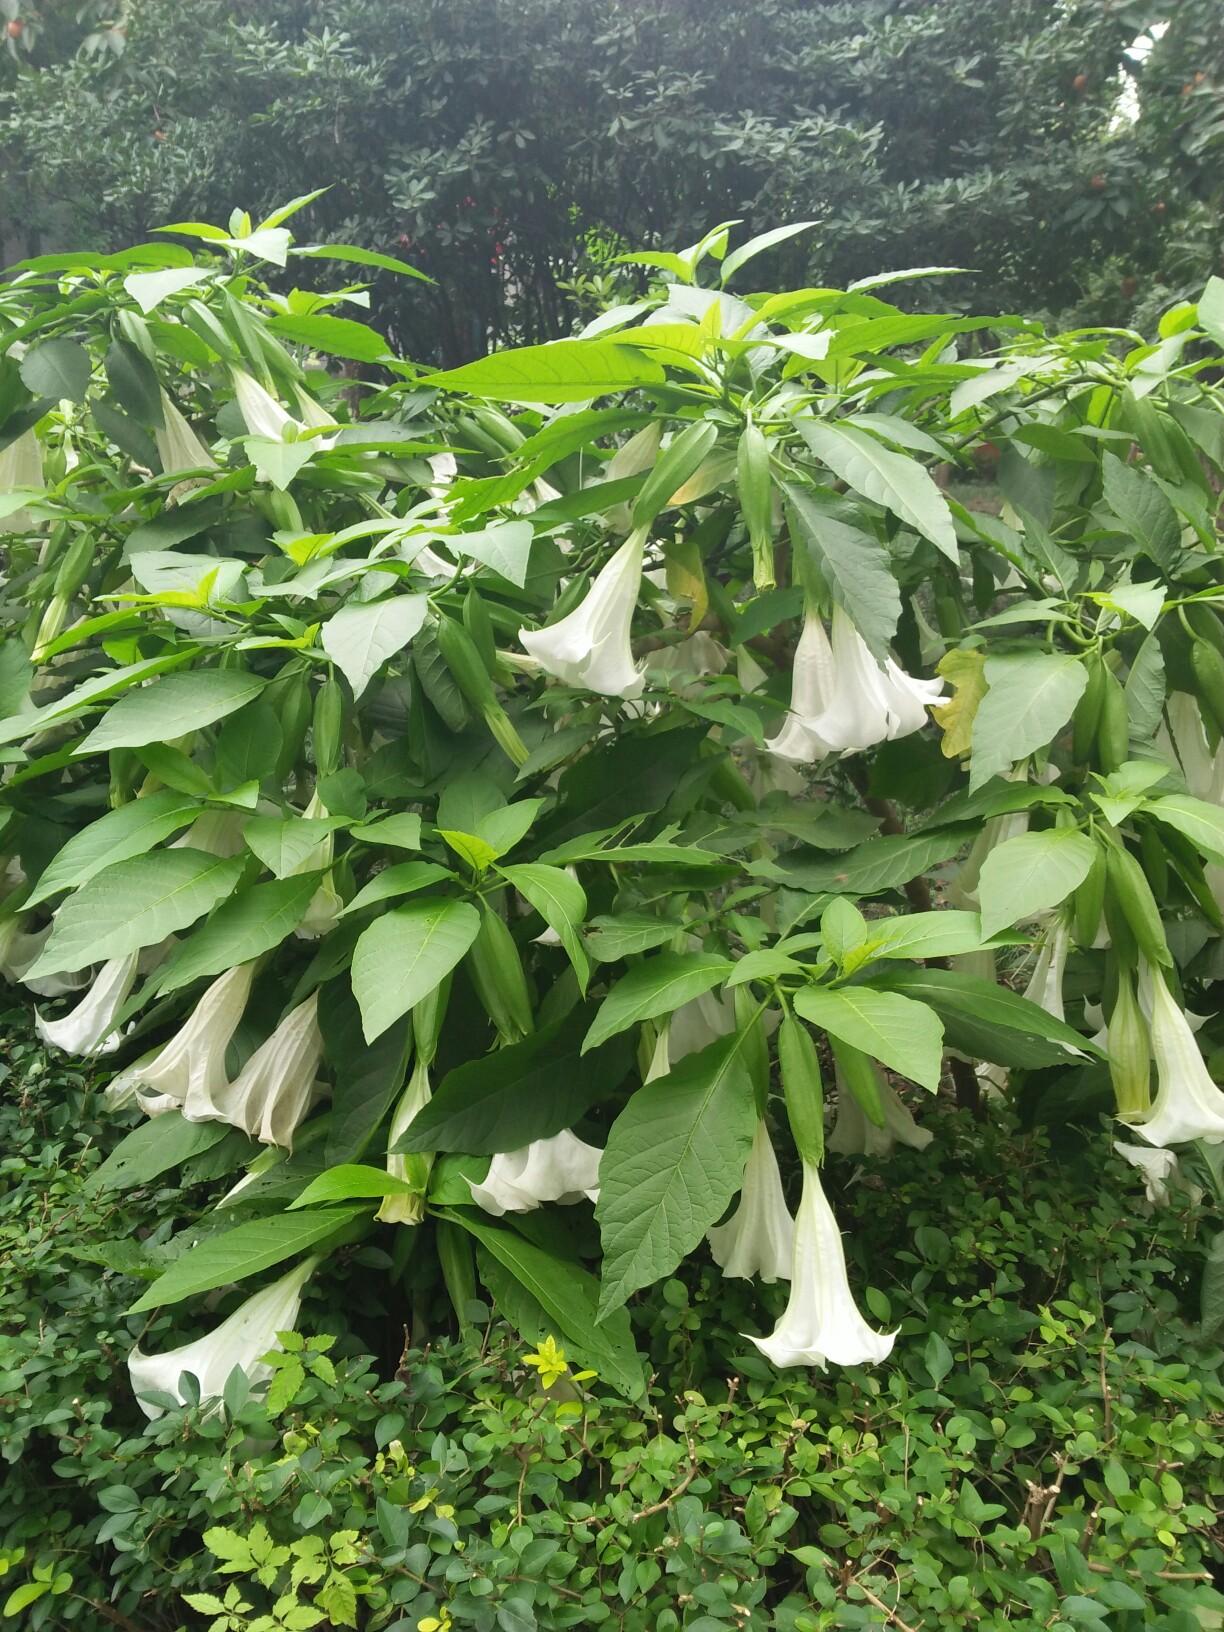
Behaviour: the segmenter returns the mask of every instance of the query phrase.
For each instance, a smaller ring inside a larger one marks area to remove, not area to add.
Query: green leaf
[[[401,812],[369,822],[357,824],[349,830],[353,839],[366,843],[400,849],[415,850],[420,849],[422,820],[420,815],[414,812]]]
[[[523,588],[526,581],[534,532],[530,522],[509,521],[496,524],[478,532],[464,533],[444,538],[447,547],[458,554],[466,555],[487,566],[518,587]]]
[[[192,924],[233,891],[243,869],[243,858],[220,858],[189,848],[176,848],[128,859],[100,871],[63,903],[56,914],[52,934],[31,973],[36,979],[120,957],[157,943]]]
[[[390,352],[387,341],[367,324],[324,314],[298,315],[279,314],[269,318],[267,325],[271,332],[291,341],[329,355],[367,363],[378,363],[388,358]]]
[[[1008,771],[1016,761],[1047,746],[1069,720],[1087,684],[1086,666],[1075,656],[1032,652],[988,656],[985,671],[988,688],[978,707],[974,722],[970,785],[973,790],[997,774]]]
[[[671,1272],[700,1243],[707,1229],[722,1215],[740,1187],[757,1119],[752,1081],[742,1054],[743,1040],[737,1033],[685,1058],[671,1073],[639,1088],[613,1124],[600,1171],[601,1189],[596,1215],[601,1227],[604,1255],[604,1280],[600,1311],[616,1309],[634,1291]]]
[[[434,281],[411,264],[390,256],[358,246],[343,244],[322,245],[295,247],[291,250],[291,255],[319,259],[333,259],[392,271],[428,282]]]
[[[143,426],[159,428],[164,425],[164,413],[156,370],[151,362],[133,345],[122,339],[115,339],[105,355],[104,366],[109,384],[122,409]]]
[[[762,872],[785,886],[815,894],[826,892],[863,896],[894,889],[956,855],[977,833],[976,825],[950,824],[916,836],[890,835],[874,839],[828,861],[781,866],[771,863],[765,869],[752,864],[748,871]]]
[[[1165,668],[1163,654],[1158,637],[1151,633],[1143,642],[1133,660],[1125,685],[1125,693],[1131,741],[1137,743],[1147,743],[1152,741],[1160,727],[1166,694]]]
[[[23,382],[36,397],[49,398],[56,402],[66,399],[78,404],[84,401],[90,380],[91,365],[88,352],[77,342],[64,338],[55,338],[43,342],[27,351],[20,364],[20,375]]]
[[[926,469],[916,461],[882,445],[867,432],[798,414],[792,421],[813,453],[851,488],[888,509],[936,545],[953,563],[960,559],[952,516],[945,499]]]
[[[199,979],[215,975],[273,950],[302,922],[319,881],[313,874],[256,884],[223,903],[203,927],[177,946],[158,977],[157,990],[161,996]]]
[[[684,926],[678,921],[658,918],[647,914],[625,914],[617,916],[600,916],[591,920],[582,939],[585,949],[596,961],[609,963],[662,946],[673,938]]]
[[[434,990],[470,948],[480,930],[480,914],[471,903],[449,899],[434,899],[412,903],[387,913],[363,932],[353,954],[352,983],[362,1014],[364,1035],[369,1043],[384,1032],[397,1018]]]
[[[299,1196],[288,1205],[290,1211],[337,1202],[365,1199],[382,1198],[393,1195],[411,1195],[416,1193],[410,1184],[388,1173],[385,1168],[359,1164],[342,1164],[330,1168],[313,1180]]]
[[[413,1042],[411,1015],[404,1015],[371,1044],[364,1041],[360,1011],[350,987],[347,977],[330,982],[322,991],[318,1012],[327,1060],[333,1071],[334,1083],[324,1158],[329,1166],[350,1163],[360,1157],[391,1106],[405,1086]]]
[[[364,1206],[301,1214],[287,1212],[257,1219],[202,1241],[178,1257],[127,1312],[132,1314],[181,1302],[190,1296],[241,1281],[319,1244],[370,1212]]]
[[[192,653],[187,649],[153,659],[149,659],[96,674],[63,697],[45,707],[14,715],[0,722],[0,745],[30,736],[49,727],[70,721],[113,694],[133,689],[144,681],[182,664]]]
[[[320,439],[305,435],[292,442],[253,435],[249,435],[244,440],[247,453],[260,479],[282,491],[287,491],[301,470],[321,447]]]
[[[60,891],[82,885],[107,866],[147,852],[175,832],[189,825],[200,812],[200,804],[171,790],[163,789],[110,811],[73,836],[61,848],[44,871],[25,905],[32,906]]]
[[[825,511],[805,489],[793,484],[786,484],[785,491],[799,538],[803,541],[838,603],[845,609],[874,656],[883,661],[889,654],[889,645],[896,631],[901,611],[900,591],[890,569],[888,551],[873,535],[845,523]]]
[[[340,917],[354,914],[382,901],[413,893],[441,880],[455,877],[449,870],[433,862],[415,861],[394,865],[377,872],[340,913]]]
[[[344,818],[294,816],[286,818],[253,816],[246,823],[243,830],[244,841],[253,854],[279,879],[291,874],[310,861],[317,848],[338,829],[346,825]]]
[[[437,389],[462,392],[492,400],[540,404],[558,404],[583,401],[611,393],[662,383],[666,376],[659,362],[637,350],[610,340],[570,340],[498,352],[451,371],[424,378],[418,383]]]
[[[165,742],[189,734],[239,710],[261,693],[266,682],[257,676],[237,670],[200,670],[167,675],[120,698],[76,749],[78,755]]]
[[[561,869],[538,863],[502,867],[498,870],[544,919],[559,937],[577,975],[580,988],[585,991],[589,975],[589,965],[579,931],[587,912],[586,897],[581,885]]]
[[[972,1057],[1004,1065],[1028,1068],[1069,1063],[1069,1053],[1101,1053],[1086,1038],[1030,1001],[991,980],[939,969],[897,968],[874,976],[875,987],[894,991],[929,1005],[943,1018],[947,1045]]]
[[[216,1122],[188,1122],[178,1111],[169,1111],[141,1123],[124,1137],[102,1164],[90,1174],[85,1187],[87,1191],[128,1188],[147,1184],[163,1173],[219,1143],[230,1131],[228,1124]]]
[[[324,650],[348,680],[355,697],[359,697],[386,661],[409,644],[424,623],[429,607],[428,595],[399,595],[371,603],[352,604],[341,608],[324,625],[319,639]]]
[[[931,1007],[891,992],[860,986],[836,988],[809,986],[794,994],[794,1006],[803,1018],[872,1057],[896,1073],[935,1091],[938,1087],[942,1069],[943,1024]]]
[[[1102,466],[1104,498],[1128,533],[1137,541],[1144,553],[1165,572],[1175,571],[1181,555],[1180,526],[1173,506],[1152,477],[1111,454],[1106,454]]]
[[[563,1346],[583,1362],[582,1369],[594,1369],[604,1380],[631,1399],[639,1398],[645,1389],[641,1363],[635,1347],[627,1310],[599,1311],[600,1281],[579,1265],[556,1258],[510,1229],[499,1227],[470,1208],[448,1211],[444,1216],[463,1227],[506,1270],[555,1325],[555,1335],[563,1339]]]
[[[950,910],[912,913],[888,918],[873,918],[868,921],[869,937],[861,949],[863,962],[877,959],[950,957],[964,955],[979,950],[990,937],[984,936],[978,913]]]
[[[124,288],[146,316],[170,295],[198,285],[212,276],[205,268],[187,267],[144,273],[131,273],[123,279]]]
[[[633,1060],[633,1048],[628,1038],[617,1038],[578,1063],[579,1044],[591,1016],[588,1004],[513,1045],[471,1061],[447,1073],[400,1143],[404,1151],[449,1151],[489,1154],[520,1149],[535,1140],[548,1138],[572,1126],[589,1108],[621,1086]]]
[[[726,256],[720,272],[720,282],[725,285],[739,268],[756,256],[797,235],[815,227],[819,223],[812,221],[804,221],[772,229],[753,237]]]
[[[981,868],[979,889],[982,929],[986,937],[1064,901],[1084,880],[1092,866],[1097,847],[1087,835],[1073,828],[1055,828],[1044,831],[1024,833],[992,848]]]
[[[676,952],[662,954],[631,970],[615,984],[604,1001],[583,1042],[582,1053],[586,1053],[611,1037],[640,1021],[674,1013],[677,1009],[726,980],[734,967],[729,960],[716,954]]]
[[[1224,864],[1224,812],[1216,805],[1189,796],[1168,795],[1147,802],[1145,811],[1159,821],[1185,835],[1203,855],[1218,864]]]

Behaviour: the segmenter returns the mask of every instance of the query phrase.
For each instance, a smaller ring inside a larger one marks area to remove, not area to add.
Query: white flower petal
[[[224,973],[207,988],[192,1014],[176,1034],[161,1050],[122,1073],[141,1094],[141,1102],[152,1115],[151,1105],[163,1110],[162,1099],[183,1107],[190,1120],[205,1120],[213,1113],[207,1109],[228,1084],[225,1058],[229,1043],[246,1007],[255,965],[248,962]],[[119,1078],[110,1087],[119,1093]]]
[[[583,1199],[597,1200],[599,1167],[602,1151],[580,1140],[568,1130],[546,1139],[538,1140],[517,1151],[493,1156],[487,1178],[480,1184],[471,1184],[473,1200],[493,1216],[533,1210],[545,1202],[573,1203]]]
[[[81,1056],[110,1053],[119,1047],[121,1036],[114,1028],[116,1019],[129,995],[137,977],[140,954],[136,951],[125,957],[111,960],[102,966],[86,996],[67,1014],[54,1021],[47,1020],[36,1011],[35,1022],[38,1035],[47,1044],[69,1054]]]
[[[581,604],[564,619],[539,631],[520,631],[520,643],[547,671],[568,684],[606,695],[628,699],[639,697],[645,685],[644,676],[635,664],[630,645],[630,630],[640,588],[645,535],[636,531],[616,552],[596,576]]]
[[[726,1276],[745,1278],[759,1277],[767,1283],[790,1278],[795,1226],[786,1204],[777,1160],[764,1120],[759,1119],[745,1170],[739,1205],[728,1222],[706,1232],[713,1256]]]
[[[208,1096],[187,1097],[182,1112],[189,1121],[218,1120],[229,1122],[263,1143],[292,1150],[293,1134],[315,1098],[315,1073],[322,1054],[322,1038],[317,1021],[318,991],[289,1013],[250,1058],[234,1082],[216,1086]]]
[[[1211,1143],[1224,1142],[1224,1096],[1211,1078],[1198,1046],[1188,1017],[1174,998],[1160,969],[1143,964],[1140,971],[1141,1000],[1150,996],[1152,1049],[1157,1071],[1158,1091],[1150,1114],[1143,1122],[1132,1124],[1130,1128],[1155,1146],[1165,1147],[1202,1139]]]

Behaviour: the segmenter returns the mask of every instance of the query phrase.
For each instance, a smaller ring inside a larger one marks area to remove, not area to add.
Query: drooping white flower
[[[629,699],[639,697],[645,685],[644,675],[635,664],[630,644],[630,631],[641,583],[645,535],[640,529],[632,534],[598,573],[580,606],[559,622],[538,631],[520,630],[520,642],[552,675],[571,685],[606,695]]]
[[[806,1160],[803,1165],[803,1189],[794,1231],[790,1298],[778,1324],[771,1336],[751,1340],[778,1367],[870,1364],[887,1358],[896,1335],[874,1332],[862,1318],[849,1285],[841,1233],[822,1187],[818,1168]]]
[[[408,1182],[421,1176],[421,1167],[428,1159],[419,1154],[396,1154],[395,1147],[431,1096],[428,1063],[418,1054],[412,1074],[393,1115],[389,1131],[386,1170],[390,1176]],[[419,1224],[424,1216],[424,1193],[409,1196],[401,1193],[384,1197],[376,1216],[379,1221],[412,1225]]]
[[[315,1073],[322,1054],[323,1043],[317,1020],[318,991],[292,1010],[252,1055],[233,1083],[214,1084],[210,1092],[189,1095],[182,1106],[187,1121],[219,1120],[228,1122],[262,1143],[292,1149],[294,1132],[316,1096]]]
[[[1158,1091],[1149,1117],[1129,1125],[1152,1145],[1165,1147],[1202,1139],[1210,1143],[1224,1143],[1224,1096],[1211,1078],[1194,1037],[1190,1019],[1172,995],[1159,968],[1145,963],[1140,968],[1140,1001],[1151,998],[1151,1044],[1157,1072]]]
[[[1165,1205],[1170,1201],[1169,1183],[1179,1168],[1177,1156],[1173,1151],[1158,1147],[1152,1148],[1132,1145],[1121,1141],[1114,1141],[1113,1149],[1116,1153],[1141,1171],[1148,1200],[1157,1205]]]
[[[471,1184],[473,1200],[493,1216],[533,1210],[545,1202],[574,1203],[585,1197],[593,1201],[598,1198],[599,1170],[602,1151],[580,1140],[568,1129],[550,1138],[538,1140],[519,1150],[493,1156],[487,1178],[480,1184]]]
[[[706,1232],[713,1257],[727,1276],[751,1279],[756,1276],[769,1283],[790,1277],[795,1225],[785,1201],[778,1164],[764,1119],[759,1119],[745,1170],[738,1208],[727,1222]]]
[[[862,1155],[873,1158],[889,1156],[897,1142],[921,1151],[933,1140],[933,1131],[918,1126],[908,1107],[889,1083],[876,1063],[868,1061],[877,1084],[884,1116],[884,1127],[878,1127],[867,1118],[858,1100],[846,1084],[840,1069],[835,1070],[838,1089],[836,1121],[825,1143],[828,1149],[841,1155]]]
[[[36,1011],[35,1022],[38,1035],[47,1044],[69,1054],[81,1056],[110,1053],[119,1047],[121,1037],[114,1025],[137,977],[140,953],[135,952],[123,957],[110,960],[102,966],[86,996],[68,1013],[57,1020],[50,1021]]]
[[[184,1405],[187,1397],[179,1384],[184,1372],[197,1378],[200,1400],[219,1402],[229,1377],[236,1367],[244,1371],[252,1386],[271,1379],[273,1369],[261,1363],[261,1356],[282,1347],[276,1333],[295,1329],[303,1287],[319,1261],[311,1257],[266,1288],[250,1297],[212,1333],[177,1349],[153,1356],[134,1347],[128,1361],[131,1383],[140,1408],[150,1420],[160,1417],[166,1408],[144,1397],[153,1393],[171,1395]]]
[[[1062,989],[1064,970],[1070,947],[1070,923],[1061,913],[1054,920],[1047,931],[1023,996],[1061,1022],[1065,1019]]]
[[[767,743],[770,751],[792,760],[813,763],[832,753],[854,753],[885,740],[901,737],[920,729],[927,719],[927,708],[944,694],[943,681],[914,680],[890,657],[881,668],[846,612],[837,605],[833,606],[831,643],[816,612],[809,606],[793,663],[791,711],[784,729]]]
[[[89,984],[90,968],[55,973],[31,979],[29,973],[41,955],[52,932],[53,924],[49,923],[34,931],[28,931],[22,926],[29,922],[28,918],[10,917],[0,921],[0,975],[9,982],[23,984],[37,995],[49,998],[59,997],[78,990]]]
[[[217,468],[217,462],[207,447],[179,410],[167,392],[163,389],[160,394],[164,426],[155,429],[154,436],[164,475]]]
[[[278,441],[283,440],[290,429],[296,432],[306,427],[335,425],[335,421],[318,405],[302,395],[298,404],[299,417],[295,417],[254,378],[243,370],[232,369],[231,373],[240,412],[250,434]],[[318,439],[318,446],[329,446],[333,438]]]
[[[735,1029],[734,1005],[711,990],[682,1005],[670,1018],[667,1030],[669,1070],[688,1055],[699,1051]]]
[[[129,1092],[134,1089],[149,1115],[172,1106],[210,1106],[227,1086],[226,1051],[245,1010],[255,966],[251,961],[229,970],[212,982],[176,1035],[159,1050],[125,1069],[106,1090],[111,1104],[123,1104]],[[193,1115],[191,1120],[205,1120],[205,1116]]]
[[[699,630],[683,640],[652,652],[647,659],[647,668],[669,674],[683,673],[701,677],[723,674],[731,660],[729,652],[706,631]],[[676,694],[686,698],[699,695],[700,688],[687,682],[676,689]]]
[[[1189,792],[1193,797],[1217,804],[1224,804],[1224,755],[1211,752],[1198,700],[1186,693],[1174,690],[1168,696],[1166,706],[1170,734]]]
[[[44,488],[41,445],[32,427],[0,449],[0,501],[27,488],[41,492]],[[25,506],[7,511],[0,504],[0,534],[26,532],[32,524],[32,518]]]

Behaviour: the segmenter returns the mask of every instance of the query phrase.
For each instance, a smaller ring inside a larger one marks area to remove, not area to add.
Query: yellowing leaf
[[[704,571],[699,551],[691,539],[672,541],[664,549],[667,589],[674,598],[692,602],[688,629],[694,630],[701,626],[708,610],[708,595]]]
[[[985,652],[973,649],[952,649],[946,653],[937,665],[937,673],[952,684],[955,693],[948,702],[932,707],[932,715],[943,730],[942,751],[946,758],[959,758],[971,750],[973,723],[980,703],[987,689],[985,674]]]

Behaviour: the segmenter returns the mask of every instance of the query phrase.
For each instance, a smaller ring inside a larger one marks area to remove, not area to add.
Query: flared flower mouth
[[[484,1182],[470,1185],[474,1202],[494,1216],[534,1210],[547,1201],[570,1205],[585,1198],[594,1201],[598,1199],[599,1167],[603,1152],[579,1139],[568,1129],[549,1138],[538,1140],[519,1150],[494,1156]]]
[[[134,952],[124,957],[111,960],[101,967],[85,997],[68,1013],[57,1020],[50,1021],[36,1011],[35,1022],[38,1034],[45,1043],[67,1054],[85,1057],[109,1053],[118,1048],[121,1040],[116,1024],[137,977],[141,954]]]
[[[205,1105],[203,1097],[182,1106],[187,1120],[219,1120],[228,1122],[261,1142],[291,1150],[295,1131],[317,1096],[316,1073],[324,1046],[317,1020],[318,991],[289,1013],[253,1054],[234,1081],[218,1084]]]
[[[1224,1143],[1224,1095],[1211,1078],[1199,1049],[1189,1017],[1171,993],[1160,968],[1144,963],[1140,969],[1140,1008],[1151,1007],[1151,1045],[1156,1067],[1158,1088],[1150,1116],[1127,1124],[1153,1146],[1169,1147],[1201,1139],[1209,1143]]]
[[[821,1185],[818,1167],[806,1160],[803,1165],[803,1189],[794,1232],[790,1298],[775,1331],[767,1337],[750,1339],[778,1367],[872,1364],[888,1358],[896,1335],[874,1332],[862,1318],[849,1285],[841,1233]]]

